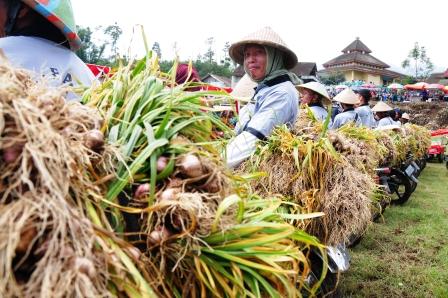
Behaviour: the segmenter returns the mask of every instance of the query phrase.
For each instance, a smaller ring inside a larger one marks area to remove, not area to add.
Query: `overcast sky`
[[[372,55],[390,65],[395,70],[401,70],[400,65],[416,41],[427,48],[427,54],[435,65],[435,71],[442,71],[448,68],[448,36],[446,32],[448,20],[448,1],[442,0],[409,1],[399,0],[376,0],[369,1],[341,0],[337,1],[329,0],[292,1],[288,0],[228,0],[224,1],[198,0],[161,0],[157,1],[143,0],[72,0],[76,20],[79,25],[92,27],[117,23],[123,28],[124,32],[121,44],[123,51],[130,48],[133,55],[141,55],[143,51],[141,33],[133,33],[136,23],[144,26],[150,47],[156,40],[161,45],[162,57],[166,59],[174,57],[174,44],[181,59],[193,59],[206,50],[205,40],[209,37],[215,37],[215,50],[220,56],[225,41],[234,41],[264,26],[271,26],[292,49],[302,62],[316,62],[321,69],[321,64],[339,55],[342,49],[358,37],[373,51]]]

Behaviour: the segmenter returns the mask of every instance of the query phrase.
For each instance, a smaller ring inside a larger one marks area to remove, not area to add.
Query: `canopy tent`
[[[445,86],[440,84],[430,84],[425,88],[428,89],[433,89],[444,90]]]
[[[415,84],[409,84],[404,86],[405,89],[408,90],[421,90],[428,89],[426,88],[430,85],[424,82],[419,82]]]
[[[404,87],[404,86],[398,83],[393,83],[388,86],[387,87],[387,88],[392,89],[403,89]]]

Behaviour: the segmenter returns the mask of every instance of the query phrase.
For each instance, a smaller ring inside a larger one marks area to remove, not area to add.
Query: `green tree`
[[[103,32],[105,35],[109,37],[108,40],[110,40],[108,44],[109,44],[111,49],[113,57],[118,57],[118,50],[117,43],[123,32],[121,28],[122,27],[119,27],[117,23],[114,23],[114,25],[110,25],[105,28]]]
[[[118,51],[118,42],[123,32],[121,28],[116,24],[108,26],[103,29],[103,27],[97,27],[93,30],[89,27],[83,27],[79,26],[77,27],[79,36],[82,42],[82,47],[75,53],[86,63],[97,64],[111,66],[116,65],[117,61],[126,57],[120,57]]]
[[[93,31],[88,27],[82,27],[78,26],[78,34],[82,42],[82,46],[76,53],[80,58],[80,59],[86,63],[99,64],[103,61],[103,55],[106,47],[105,43],[98,45],[92,40]]]
[[[345,77],[343,73],[339,72],[331,72],[331,73],[323,75],[319,75],[319,79],[323,85],[336,85],[341,83],[345,81]]]
[[[222,52],[223,50],[223,59],[221,60],[221,64],[224,65],[230,66],[232,61],[229,55],[230,42],[225,42],[224,46]]]
[[[414,47],[410,51],[406,59],[402,63],[402,67],[406,69],[411,69],[413,73],[414,80],[423,80],[427,79],[433,70],[434,66],[430,59],[427,55],[425,47],[418,44],[418,42],[415,42]]]
[[[157,41],[155,42],[154,43],[152,47],[152,51],[154,51],[157,55],[159,58],[160,60],[162,57],[160,45]]]
[[[208,48],[206,52],[203,56],[210,64],[213,62],[213,58],[215,55],[215,51],[214,53],[213,49],[214,41],[215,43],[214,37],[210,37],[206,39],[206,43],[208,46]]]

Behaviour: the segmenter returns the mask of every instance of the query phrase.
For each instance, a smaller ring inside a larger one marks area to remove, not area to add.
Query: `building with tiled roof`
[[[343,54],[323,64],[324,70],[319,71],[319,75],[327,75],[333,73],[342,73],[347,81],[364,81],[367,83],[372,83],[378,85],[386,85],[393,81],[404,77],[404,75],[393,71],[389,70],[390,66],[382,61],[371,55],[372,51],[358,38],[342,50]]]

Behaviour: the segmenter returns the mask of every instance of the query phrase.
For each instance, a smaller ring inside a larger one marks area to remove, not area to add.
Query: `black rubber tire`
[[[421,161],[421,169],[423,172],[423,169],[425,169],[427,162],[427,160],[425,156],[424,158],[423,158],[419,161]]]
[[[446,162],[446,167],[448,170],[448,159]]]
[[[413,191],[413,187],[409,178],[401,171],[396,169],[392,169],[391,172],[388,183],[389,183],[389,187],[392,191],[391,196],[391,204],[404,204],[410,197]]]
[[[439,156],[438,154],[437,161],[440,163],[442,163],[444,159],[442,154],[440,154]]]

